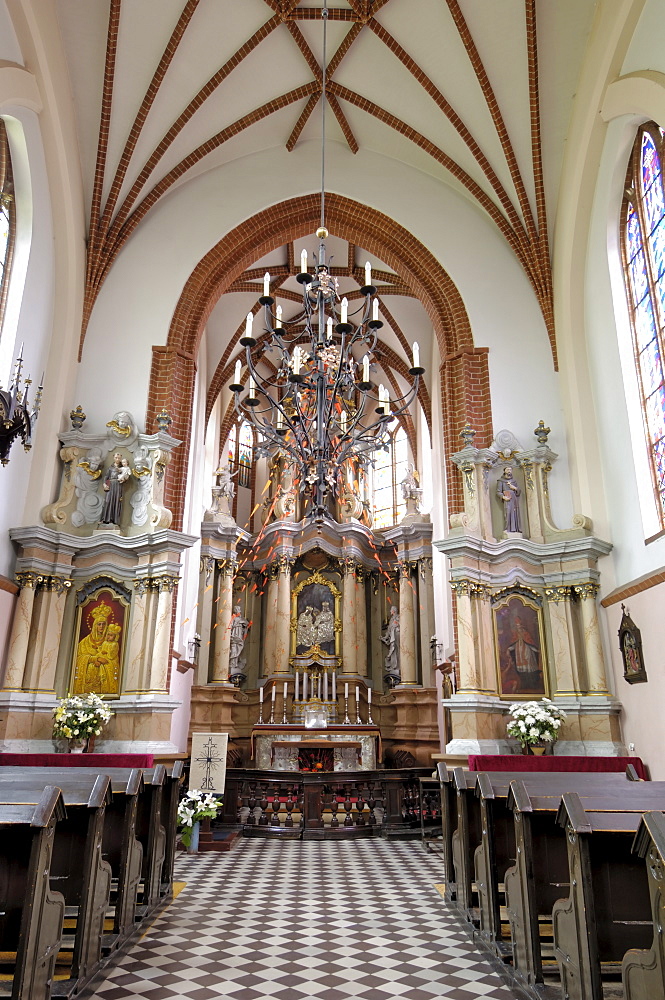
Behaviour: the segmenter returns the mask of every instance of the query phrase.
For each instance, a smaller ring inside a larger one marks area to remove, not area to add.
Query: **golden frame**
[[[93,692],[104,698],[113,699],[120,698],[130,616],[130,601],[117,589],[105,581],[77,603],[68,690],[70,694],[85,694]],[[86,662],[86,653],[90,654],[89,646],[96,617],[106,622],[107,627],[99,642],[100,661],[93,663],[89,654]],[[100,680],[103,676],[103,668],[110,664],[113,683],[110,690],[103,690],[104,684],[89,683],[90,672],[97,672]],[[117,650],[113,650],[114,643],[108,633],[111,625],[120,626],[121,631]],[[95,617],[95,609],[103,605],[109,609],[109,614],[105,611]],[[117,671],[113,666],[117,661]],[[106,660],[105,665],[101,658]]]
[[[342,593],[333,582],[322,575],[319,571],[315,570],[311,575],[301,581],[291,590],[291,612],[290,631],[291,637],[290,650],[290,658],[295,657],[297,648],[298,597],[307,586],[314,584],[325,586],[330,592],[334,600],[334,615],[335,657],[341,658],[341,637],[342,631],[341,608]]]
[[[521,588],[503,592],[493,604],[492,611],[497,690],[500,698],[513,701],[520,700],[533,700],[549,696],[549,684],[542,608],[534,591],[534,598],[528,597]],[[515,623],[520,622],[520,636],[530,657],[537,656],[537,672],[540,676],[540,682],[524,686],[524,677],[520,677],[513,659],[515,654],[513,648],[516,642]],[[537,644],[533,639],[537,635]]]

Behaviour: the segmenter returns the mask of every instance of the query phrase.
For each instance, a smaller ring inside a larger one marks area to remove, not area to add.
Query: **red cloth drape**
[[[628,764],[633,764],[639,777],[649,781],[648,775],[642,760],[636,757],[585,756],[551,755],[541,756],[521,755],[469,755],[469,770],[476,771],[551,772],[623,772]]]
[[[153,754],[131,754],[93,753],[89,754],[53,753],[0,753],[0,766],[51,767],[83,767],[101,769],[110,767],[149,768],[153,767]]]

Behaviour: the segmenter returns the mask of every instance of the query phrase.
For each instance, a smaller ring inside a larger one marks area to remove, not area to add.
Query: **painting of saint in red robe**
[[[499,663],[500,696],[513,698],[526,697],[530,698],[548,695],[544,663],[542,633],[540,625],[540,609],[522,596],[512,595],[495,608],[495,619],[497,655]]]

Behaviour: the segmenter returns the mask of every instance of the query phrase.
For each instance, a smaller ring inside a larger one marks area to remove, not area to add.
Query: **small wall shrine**
[[[164,505],[164,474],[172,452],[181,443],[169,435],[170,417],[161,413],[155,434],[139,434],[131,414],[119,411],[110,418],[103,433],[87,433],[83,428],[86,417],[80,406],[70,412],[71,429],[60,435],[62,474],[58,498],[42,511],[42,524],[10,531],[18,552],[16,579],[20,588],[11,634],[7,668],[0,696],[0,749],[52,751],[52,711],[57,694],[94,692],[113,700],[113,716],[96,749],[171,752],[177,749],[170,741],[171,715],[178,703],[169,695],[172,605],[180,570],[180,554],[197,540],[170,529],[171,513]]]
[[[461,433],[464,447],[451,457],[463,484],[464,511],[451,517],[449,537],[433,544],[449,559],[451,588],[458,635],[456,690],[444,701],[453,731],[447,750],[451,753],[511,752],[505,736],[506,715],[511,701],[550,697],[568,714],[554,749],[558,754],[623,754],[619,726],[620,703],[609,694],[596,603],[599,575],[598,560],[609,553],[612,546],[593,535],[591,521],[577,514],[570,529],[558,529],[552,519],[548,478],[557,457],[547,444],[550,431],[541,420],[534,432],[538,444],[525,450],[508,430],[497,434],[491,448],[478,449],[473,446],[474,431],[467,426]]]

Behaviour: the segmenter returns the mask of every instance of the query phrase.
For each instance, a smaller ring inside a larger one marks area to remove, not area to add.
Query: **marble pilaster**
[[[353,559],[346,558],[341,561],[344,576],[343,583],[342,610],[342,673],[347,674],[357,674],[357,635],[356,574],[356,565]]]
[[[157,609],[152,652],[147,690],[151,692],[163,692],[167,690],[169,667],[171,652],[171,624],[173,597],[173,593],[177,584],[177,578],[169,575],[154,578],[151,585],[158,592]]]
[[[357,671],[362,677],[367,677],[369,673],[367,655],[367,625],[365,579],[365,573],[361,565],[356,570],[356,626],[357,648]]]
[[[132,693],[142,689],[145,678],[146,651],[148,644],[147,634],[149,621],[148,610],[148,603],[152,596],[149,591],[149,580],[144,578],[134,581],[134,594],[127,646],[127,656],[124,680],[124,689]]]
[[[417,670],[417,660],[415,636],[415,626],[413,604],[413,585],[411,577],[412,568],[408,562],[401,562],[398,564],[399,570],[399,604],[400,626],[399,640],[401,685],[414,685],[418,683]]]
[[[545,590],[547,614],[555,669],[554,681],[557,695],[570,695],[579,693],[578,673],[575,653],[570,604],[571,588],[566,586],[548,588]]]
[[[596,583],[587,583],[574,586],[573,590],[579,596],[579,602],[589,695],[604,695],[608,694],[604,659],[597,612],[596,597],[599,589]]]
[[[23,688],[34,691],[54,691],[58,656],[60,646],[66,595],[72,581],[59,575],[43,576],[34,610],[30,644],[23,681]]]
[[[266,598],[265,626],[263,647],[264,653],[260,672],[261,676],[268,676],[275,672],[275,653],[277,613],[278,581],[278,575],[275,569],[271,567],[268,583]]]
[[[277,562],[278,569],[277,586],[274,673],[287,674],[289,670],[289,663],[291,640],[291,578],[292,560],[285,556],[280,556]]]
[[[18,690],[22,688],[29,642],[35,596],[35,592],[41,578],[34,573],[17,573],[16,578],[20,588],[15,607],[9,643],[6,669],[3,686],[4,690]]]
[[[218,564],[219,572],[219,579],[214,647],[213,668],[211,682],[216,684],[229,682],[230,628],[233,603],[233,583],[236,567],[234,560],[225,559]]]

